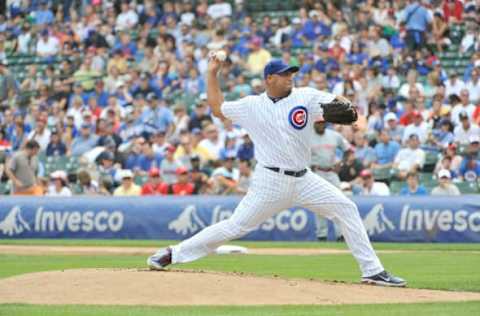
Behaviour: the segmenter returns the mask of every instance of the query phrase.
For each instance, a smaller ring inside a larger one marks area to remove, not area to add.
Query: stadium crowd
[[[74,194],[131,195],[166,194],[242,194],[246,192],[255,163],[254,147],[247,133],[230,122],[222,122],[211,115],[206,100],[206,71],[209,51],[223,49],[229,54],[221,75],[226,99],[230,100],[253,94],[263,93],[262,72],[266,62],[276,57],[301,67],[294,81],[297,87],[309,86],[348,97],[359,107],[360,120],[352,126],[329,126],[323,122],[315,122],[316,137],[312,149],[312,169],[349,194],[389,195],[460,194],[457,185],[478,189],[480,168],[480,1],[420,1],[354,0],[332,1],[265,1],[280,10],[256,11],[263,1],[118,1],[88,0],[78,1],[8,0],[0,13],[0,171],[1,193],[67,196]],[[459,58],[462,64],[447,64]]]

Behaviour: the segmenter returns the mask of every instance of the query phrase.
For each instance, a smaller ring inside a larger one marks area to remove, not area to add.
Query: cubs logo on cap
[[[304,128],[307,124],[308,120],[308,113],[307,109],[303,106],[297,106],[293,108],[292,108],[290,112],[289,113],[289,118],[288,116],[289,122],[294,129],[300,130]]]

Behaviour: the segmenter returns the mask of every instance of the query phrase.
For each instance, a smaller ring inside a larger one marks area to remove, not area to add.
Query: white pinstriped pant
[[[347,244],[358,263],[363,276],[369,276],[382,272],[383,268],[371,245],[358,211],[357,206],[338,189],[322,178],[309,170],[303,177],[294,177],[278,173],[257,165],[248,193],[239,204],[230,218],[210,226],[188,239],[172,247],[172,263],[184,263],[196,260],[211,253],[218,247],[227,241],[239,238],[255,229],[262,223],[280,211],[294,206],[303,207],[334,221],[340,228]]]

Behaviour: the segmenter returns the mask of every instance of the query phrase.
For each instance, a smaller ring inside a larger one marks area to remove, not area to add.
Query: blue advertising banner
[[[42,198],[16,197],[2,197],[0,201],[0,238],[93,238],[146,239],[172,239],[181,240],[191,236],[208,226],[230,217],[240,200],[240,197],[205,197],[191,196],[189,197],[120,197],[108,198],[100,197]],[[313,213],[301,208],[293,208],[288,210],[282,210],[272,218],[263,223],[254,231],[245,236],[244,240],[315,240],[315,219]]]
[[[170,239],[181,240],[189,237],[210,225],[230,217],[241,197],[191,197],[84,197],[56,198],[2,197],[0,201],[0,238],[108,238],[131,239]],[[372,241],[405,242],[480,242],[480,195],[454,197],[354,197],[368,233]],[[245,236],[243,240],[264,240],[307,241],[316,239],[315,215],[303,208],[293,208],[280,211],[277,215],[263,223],[254,231]]]

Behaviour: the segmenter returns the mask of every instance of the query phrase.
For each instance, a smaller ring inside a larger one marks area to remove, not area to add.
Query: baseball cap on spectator
[[[459,119],[461,120],[468,119],[468,114],[465,112],[463,111],[459,113]]]
[[[415,111],[412,112],[412,116],[415,118],[419,118],[423,119],[423,118],[420,112],[415,110]]]
[[[476,143],[480,143],[480,136],[476,135],[472,135],[469,137],[469,141],[471,144]]]
[[[449,170],[445,169],[441,169],[438,173],[438,177],[439,179],[443,178],[447,178],[449,179],[451,178],[451,174]]]
[[[103,151],[100,155],[100,160],[106,160],[113,161],[114,159],[114,154],[112,152],[108,151]]]
[[[392,112],[390,112],[386,114],[385,117],[385,121],[389,121],[392,120],[396,121],[398,120],[396,114]]]
[[[89,110],[85,110],[82,112],[82,116],[85,116],[83,117],[88,116],[92,116],[92,112]]]
[[[188,173],[188,169],[186,167],[182,166],[178,167],[176,170],[176,174],[179,175]]]
[[[312,18],[315,16],[317,16],[318,18],[319,14],[316,10],[313,10],[309,12],[309,17]]]
[[[54,127],[54,128],[51,129],[51,135],[56,134],[60,133],[59,132],[58,129]]]
[[[373,177],[372,176],[373,174],[372,173],[369,169],[365,169],[360,172],[360,177],[365,178]]]
[[[207,94],[205,93],[201,93],[199,97],[200,100],[202,101],[206,101],[207,99]]]
[[[199,135],[201,134],[201,130],[200,129],[196,127],[197,128],[193,128],[191,132],[193,135]]]
[[[172,145],[168,145],[166,149],[167,152],[171,153],[175,153],[176,149],[176,147]]]
[[[152,177],[158,177],[160,175],[160,171],[159,169],[154,167],[155,168],[151,168],[149,172],[149,176]]]
[[[260,79],[256,78],[255,78],[251,80],[251,83],[252,87],[258,87],[262,85],[262,83]]]
[[[149,93],[148,92],[146,99],[149,101],[153,100],[157,100],[158,98],[157,94],[153,92]]]
[[[133,174],[131,170],[127,169],[124,169],[119,171],[120,175],[120,177],[122,180],[128,178],[133,178]]]
[[[279,59],[273,59],[265,66],[264,71],[264,76],[265,80],[269,75],[279,74],[287,72],[297,72],[299,71],[299,67],[286,64],[283,60]]]
[[[67,175],[65,171],[61,170],[56,170],[50,174],[50,178],[53,179],[59,179],[63,181],[66,181],[67,179]]]
[[[48,29],[45,29],[41,31],[41,36],[48,36],[49,34],[49,33]]]
[[[197,154],[192,154],[190,158],[191,161],[198,161],[200,160],[200,156]]]

